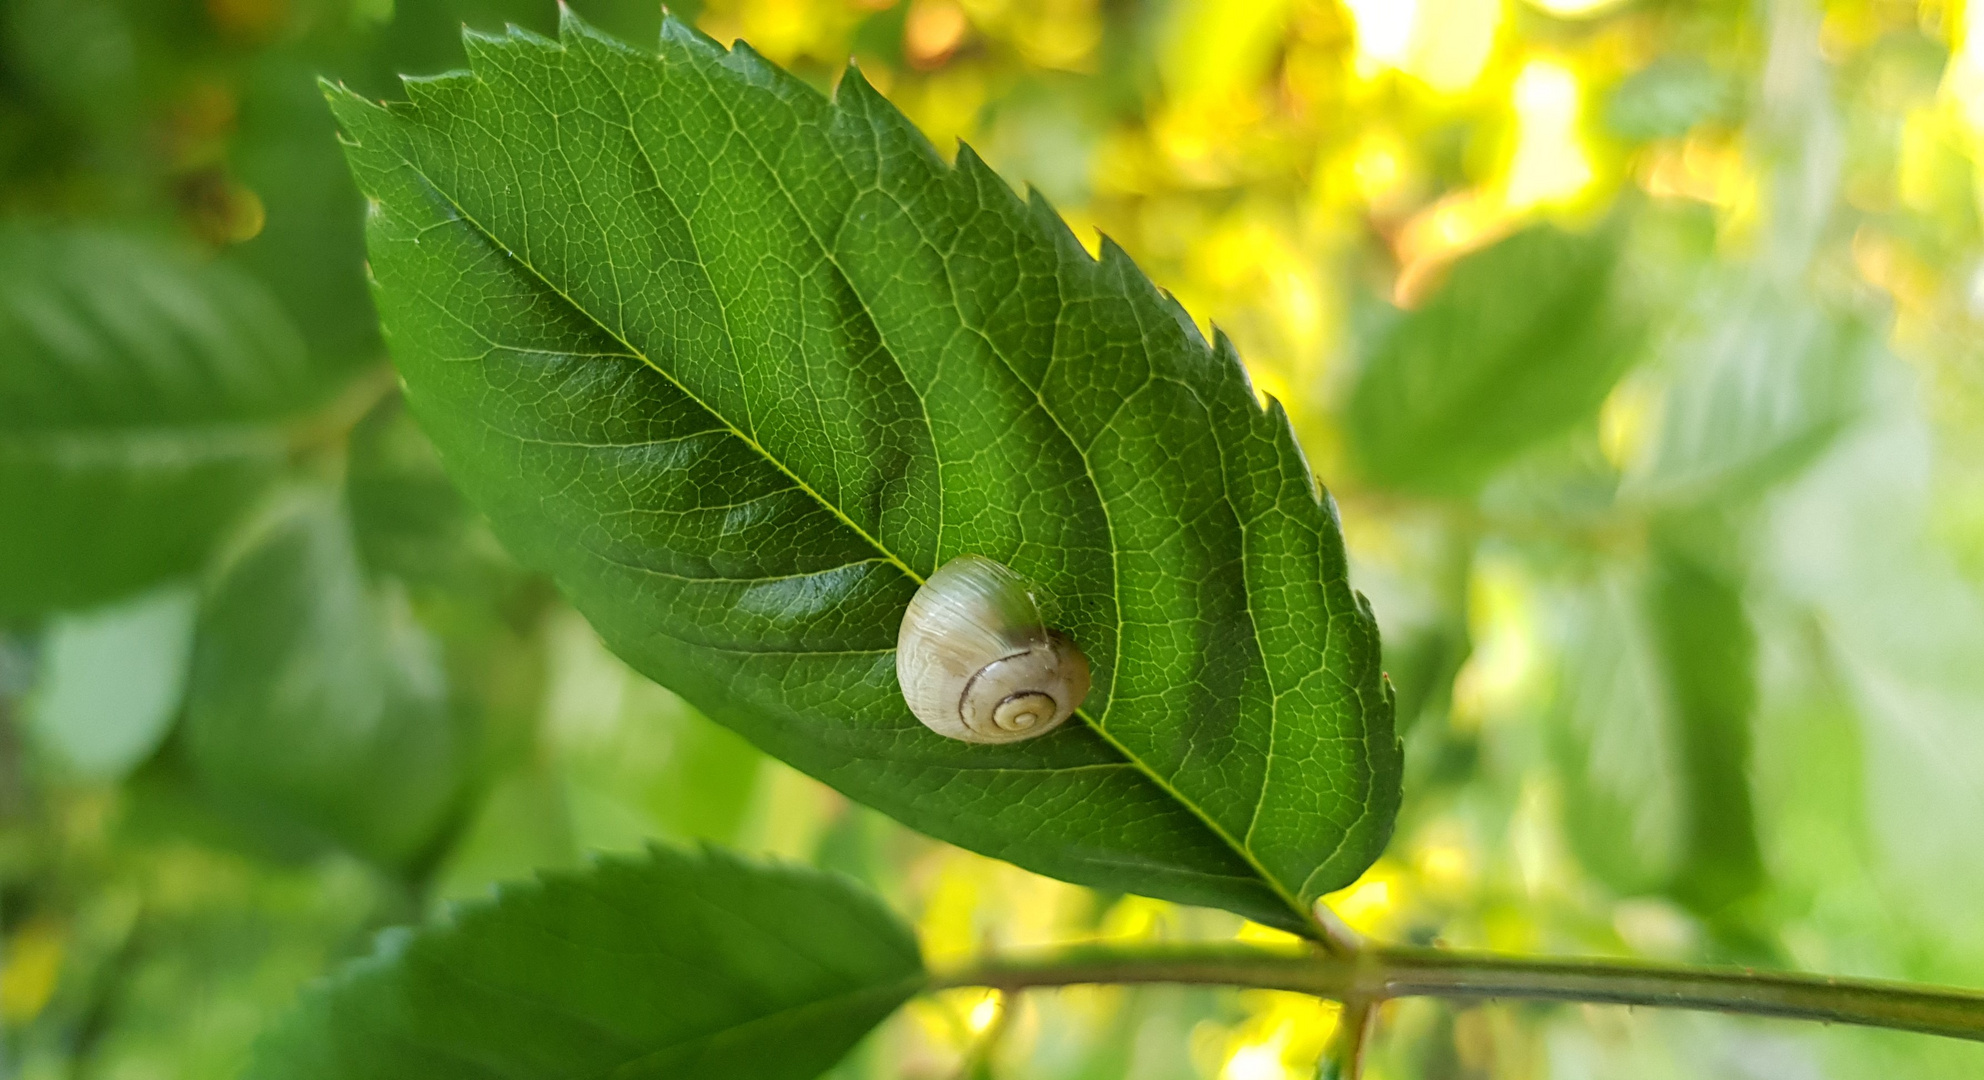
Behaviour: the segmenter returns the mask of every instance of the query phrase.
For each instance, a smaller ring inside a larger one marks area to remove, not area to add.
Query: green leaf
[[[456,805],[467,748],[451,722],[437,646],[415,623],[398,593],[368,589],[347,520],[334,495],[312,487],[280,492],[224,554],[202,609],[187,711],[187,748],[196,773],[223,804],[331,838],[377,861],[398,865],[419,856]]]
[[[379,952],[306,995],[296,1014],[262,1042],[245,1080],[478,1080],[583,1077],[814,1080],[868,1032],[925,982],[917,945],[905,926],[848,880],[808,870],[754,864],[713,849],[694,855],[657,848],[643,860],[605,860],[583,873],[545,875],[534,885],[505,887],[493,902],[460,907],[448,925],[386,937]]]
[[[190,585],[179,583],[101,608],[52,619],[46,632],[36,688],[27,722],[37,742],[83,776],[114,780],[122,777],[157,748],[178,712],[186,686],[198,596]]]
[[[1610,94],[1603,112],[1606,129],[1626,140],[1641,141],[1682,136],[1698,124],[1708,121],[1731,121],[1738,117],[1743,107],[1741,86],[1732,75],[1718,70],[1699,57],[1680,55],[1661,57],[1621,82]]]
[[[1755,641],[1736,576],[1683,542],[1677,525],[1667,523],[1641,567],[1614,567],[1562,606],[1566,671],[1550,734],[1564,784],[1567,833],[1583,864],[1620,893],[1665,892],[1706,917],[1735,915],[1730,906],[1754,893],[1764,880],[1750,784],[1751,729],[1756,705]]]
[[[1405,314],[1383,335],[1365,361],[1349,397],[1345,429],[1351,455],[1367,480],[1385,487],[1427,494],[1467,494],[1515,455],[1591,416],[1624,369],[1635,359],[1642,335],[1638,317],[1616,298],[1613,283],[1618,251],[1611,234],[1580,236],[1539,224],[1459,260],[1441,289],[1424,306]]]
[[[472,513],[447,477],[436,451],[396,397],[381,403],[354,427],[347,444],[346,493],[363,561],[368,568],[415,582],[459,583],[467,574],[463,565],[478,554],[470,539]]]
[[[1680,780],[1680,751],[1670,717],[1657,647],[1642,604],[1645,590],[1637,574],[1613,565],[1582,588],[1559,599],[1557,635],[1563,663],[1548,733],[1564,791],[1563,805],[1566,834],[1580,864],[1620,895],[1661,892],[1682,864],[1685,854],[1684,797]]]
[[[287,459],[287,440],[274,421],[294,408],[303,365],[302,345],[271,300],[248,279],[223,267],[200,264],[173,249],[119,233],[15,226],[0,227],[0,507],[0,614],[79,606],[110,599],[195,568],[220,532]]]
[[[1873,330],[1855,318],[1826,310],[1762,281],[1735,284],[1713,303],[1706,316],[1663,348],[1675,369],[1661,405],[1658,430],[1646,453],[1627,470],[1621,498],[1645,506],[1684,507],[1752,496],[1795,475],[1827,448],[1863,411],[1871,362],[1880,346]]]
[[[1765,881],[1750,787],[1752,724],[1757,699],[1755,635],[1743,606],[1740,576],[1668,535],[1656,542],[1647,585],[1647,601],[1676,729],[1683,789],[1685,856],[1672,888],[1677,899],[1712,917],[1757,890]]]
[[[1044,201],[1023,202],[967,148],[952,167],[852,70],[830,101],[742,47],[729,51],[671,21],[656,56],[615,44],[568,16],[561,39],[467,37],[473,72],[409,81],[410,104],[385,107],[333,93],[360,186],[370,197],[369,246],[384,322],[413,407],[463,488],[525,562],[550,570],[618,655],[766,750],[914,827],[975,850],[1082,883],[1229,908],[1298,929],[1313,897],[1353,880],[1384,846],[1396,810],[1399,757],[1369,609],[1348,585],[1339,527],[1277,404],[1262,409],[1224,338],[1211,347],[1113,244],[1091,259]],[[899,697],[892,657],[901,613],[924,577],[963,552],[998,558],[1029,579],[1096,671],[1082,724],[998,748],[948,741],[917,724]]]

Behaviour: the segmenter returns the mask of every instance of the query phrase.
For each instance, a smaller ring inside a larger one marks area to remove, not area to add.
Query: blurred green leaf
[[[196,772],[221,801],[253,816],[293,823],[386,864],[403,864],[420,856],[456,805],[471,747],[451,722],[437,646],[416,623],[396,590],[372,590],[356,557],[348,521],[334,494],[301,486],[280,493],[245,528],[222,558],[203,605],[187,714],[188,752]]]
[[[549,669],[542,721],[566,789],[565,803],[581,850],[638,850],[657,837],[684,842],[735,843],[756,788],[765,757],[733,732],[702,717],[678,696],[637,674],[606,649],[593,629],[568,609],[544,628]]]
[[[1565,790],[1565,827],[1581,862],[1622,895],[1665,892],[1710,920],[1728,915],[1720,928],[1740,937],[1743,931],[1733,905],[1758,891],[1764,880],[1750,786],[1751,727],[1756,705],[1756,644],[1736,574],[1692,547],[1681,525],[1664,526],[1641,567],[1613,566],[1585,586],[1562,597],[1560,634],[1566,665],[1551,735]]]
[[[527,877],[535,870],[574,868],[583,863],[577,843],[567,787],[548,762],[532,760],[492,779],[476,806],[476,814],[450,848],[445,862],[436,869],[434,895],[449,901],[482,898],[500,882]]]
[[[194,587],[175,584],[110,606],[54,618],[46,629],[37,687],[27,721],[39,744],[83,776],[98,779],[119,779],[158,747],[178,712],[187,681],[198,600]]]
[[[1422,307],[1407,313],[1382,334],[1366,359],[1349,396],[1345,430],[1351,456],[1366,479],[1385,487],[1427,494],[1467,494],[1517,454],[1591,416],[1622,372],[1636,357],[1642,337],[1638,316],[1615,294],[1616,243],[1608,233],[1583,236],[1538,224],[1459,260],[1438,292]]]
[[[80,1069],[107,1076],[213,1078],[238,1077],[256,1039],[291,1008],[300,989],[364,943],[385,891],[378,877],[351,860],[321,860],[285,868],[190,843],[184,833],[167,833],[151,845],[120,834],[106,853],[117,858],[117,873],[75,881],[90,886],[66,929],[60,986],[46,1008],[29,1023],[9,1016],[9,1063],[20,1077],[70,1077]],[[149,798],[133,797],[122,816],[135,822],[157,809]]]
[[[584,1076],[696,1077],[700,1080],[812,1080],[834,1064],[869,1030],[920,988],[925,980],[915,939],[893,915],[847,880],[793,867],[758,865],[711,848],[698,855],[656,849],[642,860],[605,859],[586,872],[545,875],[537,884],[506,887],[493,902],[460,907],[448,925],[388,937],[379,952],[308,994],[296,1014],[261,1044],[245,1080],[431,1080],[438,1077],[544,1078]]]
[[[1678,137],[1703,122],[1734,120],[1742,107],[1742,90],[1736,79],[1696,56],[1674,55],[1660,57],[1622,81],[1612,92],[1604,107],[1605,128],[1623,139],[1639,141]]]
[[[1914,977],[1960,981],[1984,958],[1984,932],[1971,901],[1984,888],[1984,864],[1973,856],[1984,842],[1984,789],[1976,781],[1984,767],[1984,729],[1976,720],[1984,689],[1984,593],[1962,576],[1926,526],[1935,491],[1937,446],[1926,416],[1932,407],[1905,368],[1885,366],[1862,422],[1771,503],[1772,565],[1781,588],[1809,609],[1824,642],[1829,677],[1859,712],[1867,829],[1873,842],[1885,921],[1905,916],[1922,947],[1908,967]]]
[[[170,247],[114,232],[15,225],[0,228],[0,507],[0,614],[88,605],[197,568],[216,537],[287,459],[288,441],[277,420],[297,408],[304,369],[302,344],[277,307],[252,281],[224,267],[199,263]]]
[[[1712,284],[1708,312],[1661,348],[1672,379],[1660,404],[1656,430],[1647,451],[1629,467],[1620,492],[1624,501],[1659,506],[1686,506],[1750,497],[1792,476],[1816,458],[1863,409],[1868,370],[1880,347],[1874,331],[1849,313],[1831,312],[1763,283]]]
[[[1555,644],[1563,651],[1556,700],[1551,715],[1550,739],[1564,793],[1563,818],[1566,834],[1581,865],[1620,895],[1660,892],[1671,880],[1685,856],[1683,789],[1678,779],[1682,751],[1666,707],[1666,693],[1657,648],[1642,610],[1643,586],[1624,567],[1611,567],[1581,588],[1570,589],[1558,597]]]
[[[230,144],[229,159],[240,181],[256,193],[265,221],[255,237],[230,249],[227,259],[249,271],[268,287],[306,337],[315,367],[329,377],[377,364],[384,354],[365,277],[362,223],[364,205],[341,162],[333,122],[314,83],[323,61],[298,47],[257,56],[242,78],[240,126]]]
[[[1647,582],[1647,606],[1662,670],[1678,759],[1684,851],[1670,888],[1676,898],[1705,916],[1716,917],[1763,886],[1764,877],[1750,788],[1752,725],[1757,699],[1755,635],[1743,605],[1741,578],[1727,567],[1689,550],[1686,542],[1656,541]]]
[[[348,446],[346,493],[359,546],[367,568],[413,581],[431,582],[460,580],[462,562],[470,556],[468,539],[471,511],[447,477],[433,445],[419,429],[396,396],[380,404],[353,429]]]
[[[334,93],[360,185],[379,205],[367,224],[381,305],[413,407],[466,491],[528,563],[550,568],[616,653],[772,753],[929,833],[1067,879],[1224,907],[1300,931],[1312,899],[1355,878],[1384,846],[1396,807],[1399,760],[1372,617],[1348,584],[1339,529],[1278,407],[1262,410],[1225,340],[1213,348],[1113,245],[1092,260],[1043,202],[1024,203],[968,151],[947,169],[911,125],[852,73],[831,102],[741,48],[732,53],[672,22],[658,56],[635,53],[568,19],[562,39],[469,37],[475,73],[410,81],[413,105],[386,108]],[[993,748],[943,740],[908,714],[893,676],[893,647],[905,603],[935,566],[965,551],[998,557],[1035,582],[1097,673],[1085,716],[1045,738]]]

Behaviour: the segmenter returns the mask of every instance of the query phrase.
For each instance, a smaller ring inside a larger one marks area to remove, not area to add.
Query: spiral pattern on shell
[[[1036,599],[1023,580],[1006,566],[981,556],[964,555],[944,564],[919,590],[905,612],[898,639],[897,674],[906,702],[920,721],[940,735],[973,743],[1008,743],[1043,735],[1068,720],[1090,690],[1088,660],[1070,639],[1045,627]]]

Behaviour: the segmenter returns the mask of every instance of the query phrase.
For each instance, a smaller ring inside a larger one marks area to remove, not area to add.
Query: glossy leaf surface
[[[656,56],[615,44],[569,18],[561,40],[469,37],[472,72],[408,82],[411,104],[386,108],[334,94],[360,185],[373,202],[368,238],[382,314],[413,407],[461,484],[525,561],[550,569],[616,653],[777,756],[926,832],[1030,868],[1081,882],[1230,908],[1297,928],[1312,897],[1351,881],[1382,849],[1396,808],[1398,755],[1372,618],[1348,585],[1339,528],[1277,405],[1262,409],[1228,344],[1210,345],[1113,245],[1091,259],[1043,201],[1024,202],[967,150],[949,167],[910,124],[851,71],[831,101],[740,47],[730,52],[672,22]],[[936,566],[967,552],[1002,560],[1038,586],[1051,619],[1087,651],[1096,677],[1081,723],[1000,748],[934,736],[908,713],[895,682],[893,643],[907,601]]]
[[[506,887],[494,902],[468,905],[447,925],[386,939],[378,953],[308,994],[296,1014],[261,1045],[247,1080],[455,1080],[613,1077],[628,1080],[813,1080],[925,982],[919,952],[909,930],[847,879],[795,868],[756,865],[712,849],[698,856],[655,848],[646,859],[606,861],[583,873],[547,875],[538,884]]]

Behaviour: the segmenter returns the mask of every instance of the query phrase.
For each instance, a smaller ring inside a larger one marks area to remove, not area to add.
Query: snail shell
[[[998,562],[976,555],[963,555],[941,566],[917,592],[905,612],[898,638],[897,675],[905,699],[916,718],[940,735],[973,743],[1009,743],[1043,735],[1063,723],[1079,707],[1091,686],[1088,659],[1068,638],[1046,627],[1034,595],[1018,575]]]

